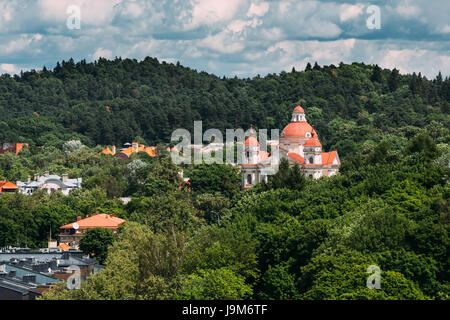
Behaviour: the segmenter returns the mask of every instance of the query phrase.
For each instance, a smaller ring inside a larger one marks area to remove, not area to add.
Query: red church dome
[[[287,137],[306,137],[306,133],[309,132],[311,133],[313,129],[306,121],[303,121],[299,122],[292,122],[285,127],[283,131],[284,136]]]

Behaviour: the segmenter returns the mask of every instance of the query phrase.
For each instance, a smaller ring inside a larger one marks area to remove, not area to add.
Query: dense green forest
[[[117,58],[113,61],[102,59],[93,63],[66,61],[57,64],[53,71],[47,70],[26,72],[19,76],[2,75],[0,79],[0,141],[20,141],[39,146],[51,144],[59,146],[70,137],[80,139],[88,146],[115,144],[119,146],[139,135],[149,144],[167,142],[175,128],[185,128],[192,131],[194,120],[203,120],[203,128],[216,128],[222,130],[229,128],[247,128],[252,124],[257,128],[282,129],[289,121],[293,107],[300,103],[305,109],[308,121],[315,126],[326,149],[331,148],[339,150],[341,157],[380,141],[380,136],[392,134],[400,138],[410,138],[421,128],[431,125],[434,135],[442,127],[448,128],[448,120],[450,93],[450,80],[439,75],[433,80],[428,80],[420,74],[400,75],[398,70],[383,70],[377,67],[356,63],[351,65],[307,67],[307,71],[299,72],[294,70],[250,79],[226,79],[173,64],[159,63],[157,59],[147,58],[139,63],[135,60]]]
[[[44,295],[46,299],[443,299],[449,298],[450,158],[450,79],[438,75],[433,81],[418,75],[400,75],[398,71],[360,64],[329,66],[308,65],[308,69],[245,79],[227,79],[147,58],[142,62],[126,59],[100,60],[95,63],[65,61],[53,70],[34,71],[12,77],[0,76],[0,142],[28,142],[31,146],[17,155],[9,153],[0,156],[0,179],[22,180],[38,171],[49,170],[53,173],[83,178],[83,189],[74,191],[70,195],[37,193],[30,196],[15,194],[0,196],[0,244],[36,247],[45,246],[50,232],[57,235],[59,226],[98,211],[116,214],[129,222],[115,239],[93,232],[85,246],[105,262],[105,269],[85,282],[80,290],[70,291],[58,286]],[[182,127],[191,130],[194,120],[202,120],[204,129],[248,128],[251,123],[257,128],[282,128],[288,123],[293,107],[299,103],[304,107],[308,121],[313,124],[325,148],[338,150],[342,163],[338,176],[316,180],[306,179],[298,167],[289,168],[284,161],[278,173],[266,183],[241,192],[239,170],[227,165],[176,166],[166,151],[153,159],[144,153],[133,154],[129,162],[99,153],[102,145],[122,143],[137,139],[148,144],[168,144],[172,130]],[[365,287],[370,264],[381,268],[381,290],[372,290]],[[178,173],[182,168],[191,181],[190,187],[186,186]],[[97,246],[100,238],[111,244],[106,252]],[[80,140],[85,146],[73,149],[69,140]],[[120,196],[130,196],[133,200],[126,205],[119,200]]]

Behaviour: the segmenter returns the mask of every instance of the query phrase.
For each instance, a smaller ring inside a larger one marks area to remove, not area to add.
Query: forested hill
[[[32,71],[17,76],[1,75],[0,80],[0,142],[28,142],[32,145],[60,145],[69,139],[78,138],[89,146],[112,144],[120,145],[139,136],[149,144],[169,142],[172,131],[177,128],[192,130],[194,120],[202,120],[204,129],[248,128],[251,123],[258,128],[283,128],[289,121],[293,106],[300,104],[305,108],[308,121],[314,125],[325,147],[337,149],[343,157],[355,150],[371,149],[376,143],[386,138],[398,141],[399,136],[407,139],[424,130],[440,143],[448,142],[450,87],[450,78],[443,79],[440,73],[433,81],[419,75],[400,75],[398,70],[383,70],[376,66],[355,63],[351,65],[328,66],[308,65],[305,71],[284,72],[250,79],[223,78],[177,65],[161,62],[149,57],[142,61],[117,58],[112,61],[101,59],[93,63],[64,61],[52,70]]]

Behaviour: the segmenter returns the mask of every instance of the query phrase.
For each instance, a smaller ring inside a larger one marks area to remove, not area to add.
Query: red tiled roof
[[[294,111],[297,112],[304,112],[304,109],[300,106],[298,106],[294,108]]]
[[[337,151],[332,151],[330,152],[323,152],[322,155],[322,164],[325,165],[332,165],[336,157],[337,153]]]
[[[112,215],[101,213],[103,214],[94,214],[93,216],[83,219],[76,221],[78,225],[80,230],[84,229],[97,228],[102,228],[117,229],[121,224],[126,223],[126,221]],[[60,229],[72,229],[75,222],[60,227]]]
[[[0,193],[4,192],[6,190],[17,190],[18,188],[15,184],[9,181],[0,181]]]
[[[304,164],[304,158],[298,154],[296,153],[290,152],[292,153],[288,153],[288,157],[289,157],[298,162],[302,164]]]
[[[143,152],[147,153],[150,157],[156,157],[158,153],[157,147],[152,146],[148,147],[143,146],[139,146],[137,149],[137,152]],[[127,156],[128,159],[130,157],[132,153],[134,153],[136,148],[132,146],[132,147],[127,148],[116,153],[119,154],[123,154]]]
[[[322,147],[322,146],[319,140],[315,138],[311,138],[307,140],[304,146],[307,147],[312,147],[317,146]]]
[[[101,151],[100,154],[114,155],[113,151],[108,147],[107,147]]]

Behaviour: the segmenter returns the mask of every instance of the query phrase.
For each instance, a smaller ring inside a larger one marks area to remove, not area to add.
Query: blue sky
[[[375,0],[364,2],[357,1],[245,0],[65,0],[0,0],[0,73],[15,73],[33,68],[54,67],[56,61],[67,60],[72,56],[77,62],[81,59],[92,61],[100,57],[113,58],[117,56],[140,59],[149,56],[170,62],[180,61],[185,66],[219,75],[244,77],[289,71],[294,67],[302,71],[308,62],[317,62],[322,65],[357,62],[380,65],[387,68],[397,67],[402,73],[420,72],[433,79],[439,70],[446,76],[450,76],[450,0]],[[77,5],[81,11],[81,30],[70,30],[66,24],[68,18],[67,9],[71,5]],[[368,29],[366,22],[370,15],[366,10],[372,4],[380,7],[381,29]]]

